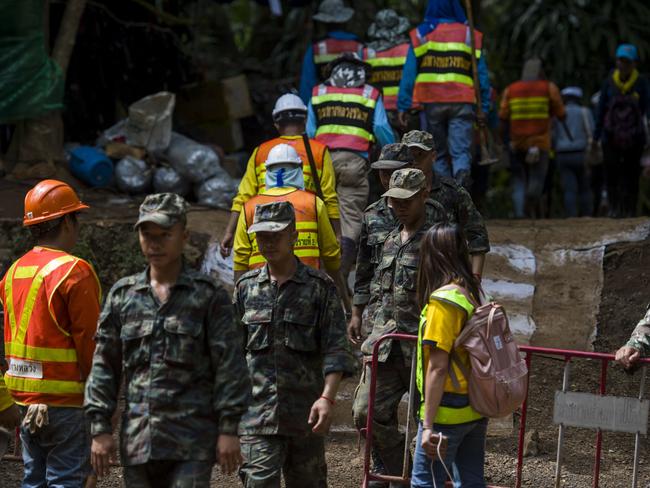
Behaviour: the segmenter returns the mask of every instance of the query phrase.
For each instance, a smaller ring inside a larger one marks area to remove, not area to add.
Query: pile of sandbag
[[[212,147],[197,142],[183,135],[173,132],[171,123],[175,99],[172,93],[162,92],[145,98],[130,106],[128,119],[119,122],[104,132],[97,141],[97,146],[102,148],[107,156],[115,161],[114,168],[114,183],[121,191],[131,194],[141,194],[165,192],[174,192],[190,199],[194,196],[199,204],[220,208],[229,208],[232,200],[237,191],[238,181],[232,178],[222,167],[219,155]]]

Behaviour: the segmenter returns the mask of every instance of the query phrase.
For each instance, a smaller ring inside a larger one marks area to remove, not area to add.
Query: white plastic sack
[[[153,176],[152,171],[145,161],[128,156],[117,162],[115,166],[115,181],[118,188],[122,191],[131,194],[139,194],[146,193],[150,190]]]
[[[219,176],[219,177],[230,178],[228,174],[221,166],[219,158],[215,151],[209,147],[192,140],[178,133],[173,133],[169,146],[164,156],[178,173],[186,178],[193,183],[200,183],[212,177]]]
[[[232,201],[238,190],[238,181],[233,179],[227,173],[225,177],[217,176],[209,179],[195,187],[195,194],[199,204],[215,208],[219,208],[227,210],[232,206]]]
[[[220,280],[225,285],[234,286],[234,271],[233,256],[232,252],[227,258],[222,258],[220,251],[220,246],[218,242],[212,242],[209,245],[205,253],[201,268],[201,272]]]
[[[98,138],[96,142],[96,146],[103,147],[110,143],[115,141],[122,142],[126,139],[126,128],[127,120],[123,119],[104,131]]]
[[[187,179],[179,175],[177,171],[170,167],[163,166],[156,169],[153,176],[153,188],[156,193],[175,193],[182,196],[188,195],[191,189],[191,185]]]
[[[172,129],[172,117],[175,104],[175,94],[168,92],[161,92],[148,96],[130,105],[129,110],[129,116],[126,125],[127,144],[134,146],[146,148],[148,152],[163,151],[168,147],[171,139]]]

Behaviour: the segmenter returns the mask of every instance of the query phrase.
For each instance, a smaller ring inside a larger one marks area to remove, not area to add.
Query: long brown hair
[[[430,295],[437,289],[453,282],[469,291],[475,300],[479,301],[481,288],[478,279],[473,275],[465,236],[458,224],[438,223],[431,227],[424,236],[420,245],[420,263],[417,281],[417,295],[419,306],[424,307],[428,302]]]

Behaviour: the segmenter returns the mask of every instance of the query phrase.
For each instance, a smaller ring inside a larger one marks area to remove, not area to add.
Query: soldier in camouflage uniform
[[[630,338],[627,343],[616,352],[616,361],[623,365],[626,369],[633,368],[641,358],[650,355],[650,307],[648,307],[645,315],[638,323],[632,333]]]
[[[186,228],[186,202],[176,194],[167,193],[147,196],[140,208],[140,215],[135,227],[139,233],[141,248],[150,265],[141,273],[121,279],[111,289],[100,317],[92,368],[86,386],[85,410],[91,426],[92,444],[91,462],[98,476],[106,476],[114,445],[110,418],[117,407],[120,384],[125,383],[125,404],[120,435],[121,461],[124,467],[124,482],[127,487],[208,487],[215,456],[225,473],[235,471],[242,460],[237,434],[238,424],[250,401],[251,388],[246,366],[242,334],[235,319],[230,298],[224,289],[211,278],[188,268],[181,255],[188,236]]]
[[[235,306],[244,331],[249,373],[253,383],[253,401],[242,419],[239,430],[244,460],[240,475],[245,488],[280,488],[282,474],[287,488],[326,488],[327,472],[324,451],[324,435],[328,431],[336,395],[342,376],[353,374],[355,367],[345,333],[345,318],[334,283],[325,274],[301,263],[293,254],[293,246],[297,237],[294,208],[290,202],[274,202],[256,206],[253,224],[247,231],[256,234],[259,250],[268,262],[264,267],[246,273],[238,281],[235,288]]]
[[[416,284],[419,259],[419,244],[426,231],[436,222],[428,221],[425,202],[428,196],[425,174],[418,169],[408,168],[395,171],[390,179],[390,188],[385,194],[400,223],[399,227],[391,231],[384,242],[380,260],[372,281],[369,308],[373,310],[371,334],[362,345],[361,350],[365,356],[366,366],[354,398],[353,415],[356,428],[361,429],[366,426],[370,377],[370,367],[368,363],[375,343],[380,336],[395,332],[417,335],[420,310],[417,303]],[[385,341],[380,348],[373,430],[374,428],[373,444],[384,466],[386,474],[402,475],[404,436],[397,430],[397,408],[404,393],[408,391],[413,351],[413,344]]]
[[[479,279],[482,274],[486,254],[489,250],[489,242],[487,230],[482,216],[475,206],[469,193],[452,179],[435,174],[433,170],[433,163],[436,158],[436,153],[433,135],[424,131],[414,130],[404,134],[401,142],[409,146],[416,160],[413,166],[422,170],[426,174],[430,190],[430,198],[440,203],[446,210],[450,221],[461,225],[468,241],[468,246],[471,258],[473,272]]]
[[[399,221],[388,204],[388,198],[384,196],[366,208],[363,216],[355,275],[353,311],[348,330],[350,340],[355,344],[361,343],[361,331],[362,317],[373,293],[370,289],[371,281],[381,257],[382,248],[388,234],[399,225]],[[378,171],[380,180],[384,189],[388,191],[391,175],[398,169],[411,166],[416,162],[407,145],[399,143],[386,145],[382,150],[379,159],[370,166]],[[437,202],[427,198],[425,205],[427,220],[432,223],[446,220],[446,210]],[[369,320],[373,315],[374,310],[365,311]]]

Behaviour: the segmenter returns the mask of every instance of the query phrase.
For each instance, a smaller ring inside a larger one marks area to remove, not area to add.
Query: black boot
[[[385,467],[377,451],[373,448],[371,452],[372,466],[371,472],[374,474],[386,474]],[[369,488],[389,488],[388,482],[380,481],[371,481],[367,484]]]

